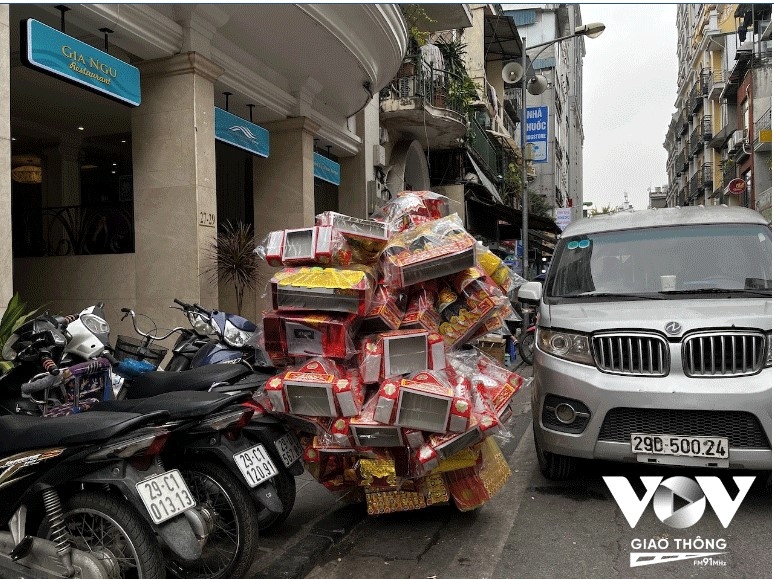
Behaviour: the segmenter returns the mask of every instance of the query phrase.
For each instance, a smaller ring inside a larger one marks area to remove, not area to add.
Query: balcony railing
[[[755,148],[755,151],[760,151],[771,150],[771,124],[772,118],[771,107],[755,122],[754,129],[754,135],[753,144]]]
[[[688,186],[688,199],[691,200],[697,196],[699,191],[699,173],[697,170],[690,179]]]
[[[691,91],[690,95],[691,109],[692,113],[696,113],[703,105],[703,97],[701,93],[701,82],[697,80]]]
[[[736,177],[736,172],[737,166],[733,161],[725,160],[721,165],[723,172],[723,182],[725,186],[732,180]]]
[[[682,174],[685,168],[685,163],[686,159],[684,151],[680,151],[675,158],[675,170],[677,175]]]
[[[706,68],[702,70],[700,80],[700,96],[703,98],[709,95],[712,78],[712,73],[710,69]]]
[[[696,124],[691,134],[689,151],[691,156],[698,154],[703,148],[704,144],[702,135],[702,131],[701,124]]]
[[[702,124],[701,122],[703,139],[706,142],[711,141],[713,136],[713,128],[712,119],[711,115],[705,114],[702,119]]]
[[[708,162],[703,164],[702,170],[703,180],[703,185],[707,188],[711,188],[713,184],[714,178],[714,173],[712,168],[712,164]]]
[[[28,211],[18,216],[14,213],[14,257],[28,257],[134,253],[134,223],[132,202],[118,204],[104,205],[52,207]]]
[[[465,112],[464,102],[461,96],[448,90],[452,87],[451,79],[457,80],[461,83],[461,79],[452,73],[433,67],[417,56],[408,56],[403,62],[396,78],[380,92],[380,102],[390,99],[399,99],[405,102],[420,96],[425,104],[436,108],[450,110],[464,116]]]
[[[501,163],[500,148],[494,145],[488,136],[484,128],[473,118],[470,119],[468,145],[488,168],[491,174],[495,175],[502,174],[501,167]]]

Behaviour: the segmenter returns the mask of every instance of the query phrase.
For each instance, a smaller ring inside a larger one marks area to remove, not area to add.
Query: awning
[[[522,44],[517,28],[512,18],[504,13],[499,15],[486,15],[484,23],[485,42],[484,44],[486,60],[488,62],[502,60],[513,60],[521,58]]]
[[[473,159],[469,152],[467,154],[468,158],[474,169],[474,171],[478,177],[481,183],[487,190],[491,195],[493,199],[502,205],[502,199],[493,183],[488,179],[484,173],[476,163]]]
[[[466,211],[466,227],[471,233],[480,235],[493,241],[500,241],[512,239],[521,239],[522,225],[522,210],[512,208],[502,204],[493,204],[484,202],[472,196],[466,195],[465,203]],[[530,239],[528,244],[534,249],[539,249],[544,253],[549,254],[553,252],[554,243],[550,236],[560,234],[561,230],[557,226],[553,219],[531,214],[528,221]]]

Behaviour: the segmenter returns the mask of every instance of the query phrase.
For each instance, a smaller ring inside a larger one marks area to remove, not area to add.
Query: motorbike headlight
[[[105,334],[109,334],[110,330],[110,327],[107,321],[100,317],[93,314],[84,314],[80,316],[81,321],[87,329],[96,335]]]
[[[772,332],[767,333],[767,355],[766,360],[765,367],[772,367]]]
[[[17,354],[13,347],[18,340],[18,335],[12,334],[5,343],[1,354],[3,359],[7,361],[13,361],[16,357]]]
[[[590,365],[594,364],[593,358],[590,351],[588,338],[583,335],[566,332],[537,328],[536,342],[540,350],[556,357],[579,363]]]
[[[189,312],[187,315],[190,323],[197,334],[201,336],[211,336],[216,333],[205,316],[199,313]]]
[[[231,347],[240,348],[244,346],[249,341],[253,334],[253,332],[247,332],[239,329],[227,320],[225,324],[225,329],[223,337],[224,342]]]

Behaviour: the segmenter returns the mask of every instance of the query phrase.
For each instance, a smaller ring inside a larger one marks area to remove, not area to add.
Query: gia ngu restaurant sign
[[[26,66],[83,87],[128,105],[137,106],[141,103],[140,86],[140,74],[137,68],[87,44],[33,19],[28,19],[21,22],[21,59]]]

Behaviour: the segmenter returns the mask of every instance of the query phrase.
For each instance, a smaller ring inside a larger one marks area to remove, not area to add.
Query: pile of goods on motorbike
[[[449,214],[449,199],[433,192],[404,191],[366,220],[331,212],[319,214],[313,227],[270,232],[255,251],[270,265],[279,268],[270,281],[272,310],[264,312],[259,344],[278,371],[253,398],[296,430],[303,445],[306,469],[329,490],[353,493],[365,500],[369,514],[389,513],[452,502],[462,511],[480,507],[501,489],[511,472],[495,440],[508,435],[504,425],[510,417],[510,401],[522,385],[523,378],[469,345],[480,337],[504,327],[505,321],[515,316],[507,296],[517,279],[498,257],[469,235],[456,214]]]

